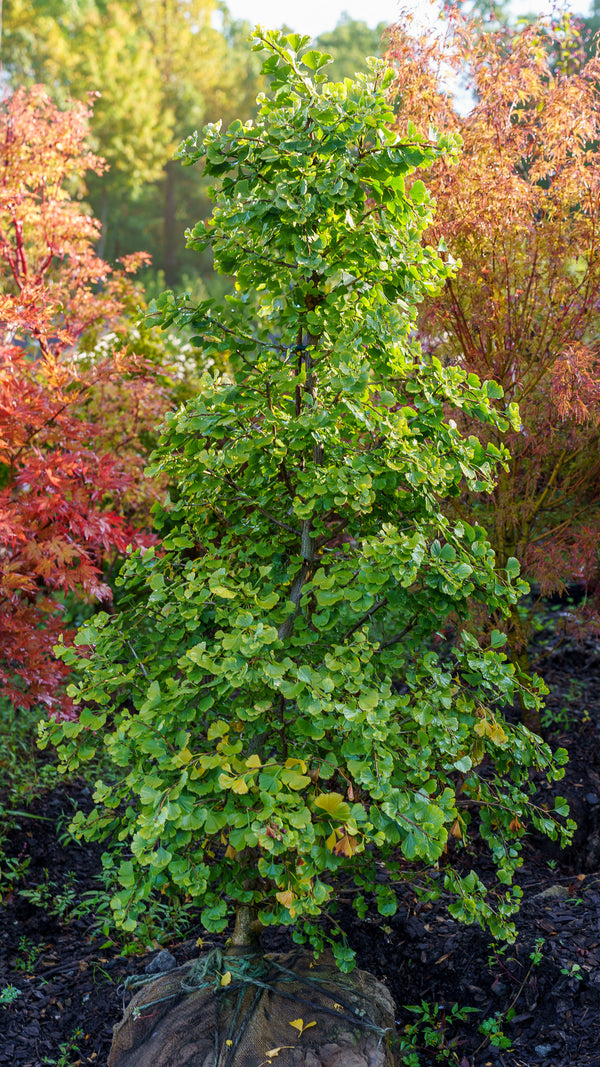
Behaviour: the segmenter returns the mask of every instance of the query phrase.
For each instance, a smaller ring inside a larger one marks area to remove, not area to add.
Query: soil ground
[[[515,945],[497,944],[478,927],[463,927],[450,919],[441,903],[421,905],[407,888],[396,916],[360,922],[342,895],[340,920],[361,966],[385,981],[397,1005],[398,1034],[408,1042],[411,1028],[420,1067],[443,1062],[467,1067],[600,1067],[600,645],[591,642],[557,651],[539,668],[550,688],[546,714],[546,734],[553,746],[567,747],[570,758],[565,779],[553,789],[568,798],[578,829],[573,845],[561,854],[552,844],[528,838],[520,881],[524,894]],[[0,1041],[0,1065],[14,1067],[104,1065],[124,1000],[123,984],[128,975],[142,973],[160,946],[116,945],[100,933],[91,913],[81,914],[80,897],[99,885],[100,848],[78,845],[64,835],[74,805],[88,806],[91,790],[82,783],[76,787],[54,789],[23,804],[3,845],[5,856],[0,877]],[[198,955],[199,928],[190,916],[184,935],[165,942],[178,964]],[[287,947],[287,933],[273,931],[264,947],[278,950]]]

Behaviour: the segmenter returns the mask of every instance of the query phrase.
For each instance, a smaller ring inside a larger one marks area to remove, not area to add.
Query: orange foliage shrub
[[[490,427],[487,440],[508,445],[513,459],[490,497],[470,496],[460,505],[466,514],[475,514],[489,531],[501,568],[512,555],[520,559],[527,577],[545,593],[562,590],[573,578],[595,584],[600,532],[600,328],[600,60],[587,58],[580,29],[569,19],[485,32],[451,10],[444,36],[411,35],[406,22],[392,30],[388,59],[397,69],[398,125],[404,129],[408,120],[460,133],[464,148],[456,166],[436,160],[427,184],[438,205],[430,239],[444,240],[449,254],[461,263],[455,277],[421,308],[419,330],[425,349],[445,362],[457,363],[483,379],[494,378],[504,389],[498,405],[519,404],[521,430],[501,437]],[[448,71],[467,72],[472,105],[462,114],[448,91]],[[517,648],[526,638],[514,613],[513,643]]]
[[[135,296],[131,277],[144,257],[130,257],[116,273],[93,252],[100,228],[78,202],[87,169],[102,173],[103,162],[90,152],[87,143],[89,108],[79,102],[60,112],[40,85],[30,91],[18,90],[0,109],[0,490],[0,686],[14,705],[28,707],[40,702],[56,713],[69,714],[70,704],[61,689],[66,667],[54,659],[52,648],[63,627],[60,596],[69,592],[108,601],[112,593],[103,578],[103,563],[132,544],[144,544],[150,537],[136,526],[148,512],[149,491],[143,480],[144,449],[141,441],[163,414],[169,400],[152,363],[129,352],[126,346],[126,312]],[[104,352],[98,342],[108,329],[115,331],[114,343]]]

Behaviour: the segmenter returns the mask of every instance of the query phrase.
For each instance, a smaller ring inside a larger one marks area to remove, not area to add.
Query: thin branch
[[[277,526],[296,536],[300,536],[299,530],[279,520],[247,494],[237,488],[233,482],[228,476],[227,480],[240,495],[235,499],[239,502],[248,502],[252,503],[253,507],[260,512],[271,522]]]
[[[291,499],[294,500],[296,495],[292,485],[286,465],[283,459],[280,465],[280,471],[282,475],[283,479]]]
[[[374,613],[389,602],[386,596],[373,605],[341,638],[341,642],[345,641],[364,625],[364,623],[371,619]]]
[[[413,629],[417,620],[415,616],[405,628],[393,637],[383,642],[380,642],[379,647],[376,651],[380,652],[389,647],[397,643]]]
[[[142,661],[141,661],[136,652],[135,649],[129,640],[127,638],[127,644],[131,651],[135,659],[137,660],[146,679],[150,678]]]
[[[234,337],[239,340],[246,341],[250,343],[261,347],[287,353],[296,346],[286,346],[271,342],[265,342],[255,337],[250,336],[229,328],[225,326],[217,320],[209,318],[207,320],[210,325],[219,329],[224,333]],[[203,328],[200,325],[199,329]]]

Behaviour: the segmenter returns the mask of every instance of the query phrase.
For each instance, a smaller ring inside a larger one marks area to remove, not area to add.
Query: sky
[[[227,5],[234,18],[245,19],[255,24],[259,23],[266,28],[278,28],[285,24],[295,31],[316,36],[334,28],[343,12],[347,12],[354,20],[362,20],[374,27],[380,22],[392,23],[396,21],[401,7],[408,7],[421,13],[430,7],[429,0],[227,0]],[[549,0],[513,0],[512,9],[515,14],[524,13],[549,14],[552,8]],[[588,13],[589,0],[567,0],[562,6],[574,13],[584,15]]]

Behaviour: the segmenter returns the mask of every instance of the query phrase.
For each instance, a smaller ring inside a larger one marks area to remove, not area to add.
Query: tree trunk
[[[101,230],[98,245],[98,255],[102,260],[105,255],[108,227],[108,200],[106,188],[103,188],[102,193],[100,216]]]
[[[260,934],[263,928],[262,924],[256,919],[254,910],[249,905],[237,905],[236,912],[234,929],[231,940],[231,949],[236,950],[242,948],[248,948],[252,949],[256,948]]]
[[[172,288],[177,282],[177,255],[176,250],[180,239],[176,229],[176,173],[174,161],[169,161],[165,167],[165,189],[163,229],[164,243],[164,271],[165,285]]]

